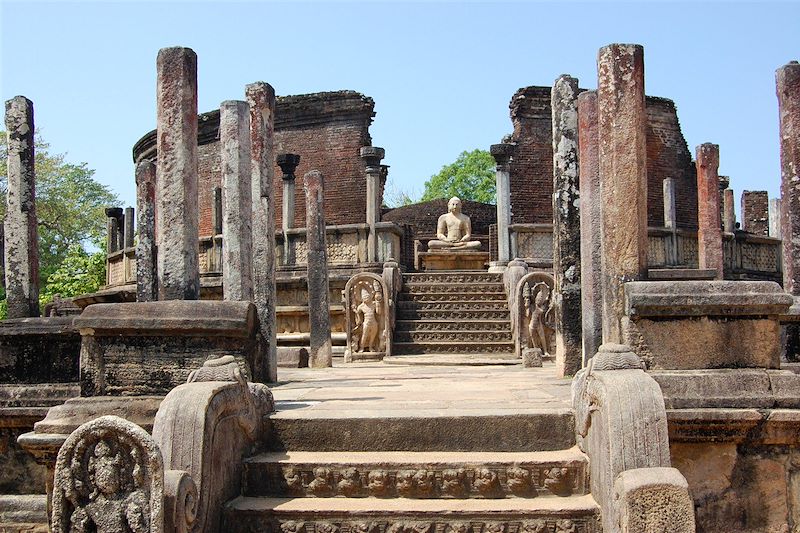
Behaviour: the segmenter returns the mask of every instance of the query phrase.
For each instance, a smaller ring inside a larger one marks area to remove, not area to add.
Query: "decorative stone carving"
[[[437,239],[428,241],[428,249],[432,251],[435,250],[445,250],[450,252],[457,251],[475,251],[480,250],[481,246],[480,242],[472,240],[471,223],[469,216],[461,212],[462,206],[461,200],[457,197],[452,197],[448,203],[448,213],[441,215],[438,220],[437,225]]]
[[[527,496],[531,490],[531,485],[530,472],[526,469],[515,467],[507,469],[507,485],[510,492],[518,496]]]
[[[391,334],[389,318],[392,304],[386,284],[382,277],[371,273],[360,273],[355,275],[348,281],[342,294],[346,317],[346,323],[347,345],[345,351],[345,362],[367,360],[382,360],[384,356],[389,355]]]
[[[547,477],[545,481],[545,485],[548,490],[554,494],[561,496],[571,496],[573,484],[570,478],[570,472],[568,468],[555,467],[547,471]]]
[[[378,516],[370,520],[352,521],[332,519],[328,521],[307,521],[289,520],[280,522],[280,529],[263,528],[264,531],[279,531],[283,533],[336,533],[340,532],[359,533],[512,533],[595,533],[600,530],[594,516],[567,518],[558,518],[554,516],[521,520],[503,520],[487,521],[478,517],[453,521],[439,519],[432,521],[412,520],[388,516]],[[238,523],[234,531],[243,531],[244,527]]]
[[[311,493],[317,496],[327,496],[331,494],[332,490],[332,476],[329,469],[323,467],[318,467],[313,470],[314,478],[309,484],[309,489]]]
[[[377,497],[384,497],[389,495],[391,487],[389,477],[386,471],[381,470],[370,471],[367,477],[369,490],[371,495]]]
[[[498,497],[502,491],[497,474],[493,471],[487,468],[483,468],[475,471],[475,478],[473,484],[478,492],[485,497]]]
[[[537,519],[528,521],[522,523],[520,528],[522,532],[527,533],[548,533],[547,522],[542,519]]]
[[[541,350],[543,356],[552,356],[555,352],[554,339],[554,322],[552,300],[554,281],[552,276],[543,272],[532,272],[522,277],[517,283],[515,291],[516,303],[512,306],[515,310],[515,333],[516,355],[521,358],[523,349],[530,348]]]
[[[139,426],[115,416],[103,416],[82,425],[68,437],[59,451],[56,462],[53,498],[52,525],[54,533],[115,533],[126,531],[137,533],[162,533],[164,529],[164,470],[162,457],[156,442]]]
[[[442,492],[456,498],[463,498],[469,490],[467,483],[466,474],[464,469],[447,469],[442,474]]]

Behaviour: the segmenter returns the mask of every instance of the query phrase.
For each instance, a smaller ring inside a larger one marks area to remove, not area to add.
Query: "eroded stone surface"
[[[156,167],[150,160],[142,160],[136,168],[137,202],[137,218],[138,240],[136,251],[137,301],[142,302],[155,301],[158,295],[156,267],[155,215],[156,197]]]
[[[711,143],[704,143],[696,148],[697,183],[698,191],[698,256],[700,269],[712,269],[716,271],[716,279],[723,279],[723,256],[719,198],[719,178],[718,174],[719,158],[719,146]]]
[[[695,533],[694,509],[693,502],[689,494],[687,481],[679,471],[673,468],[656,467],[635,469],[622,472],[616,479],[614,489],[620,533],[636,533],[652,531],[658,531],[674,533]]]

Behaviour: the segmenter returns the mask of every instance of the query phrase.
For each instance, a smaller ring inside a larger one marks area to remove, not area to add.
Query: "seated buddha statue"
[[[472,239],[470,218],[461,212],[462,205],[461,200],[457,197],[452,197],[448,203],[448,212],[439,217],[437,225],[437,239],[428,241],[428,251],[478,251],[481,247],[481,242]]]

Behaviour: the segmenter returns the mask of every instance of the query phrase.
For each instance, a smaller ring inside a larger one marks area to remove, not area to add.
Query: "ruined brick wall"
[[[769,200],[768,191],[749,191],[745,190],[742,194],[741,199],[741,212],[743,224],[743,230],[754,234],[767,236],[769,232]]]
[[[552,130],[550,98],[550,88],[533,86],[520,89],[513,95],[509,107],[513,128],[512,141],[517,144],[510,168],[512,223],[552,223]],[[665,98],[647,97],[646,106],[648,120],[647,137],[648,171],[648,224],[654,226],[663,226],[663,194],[662,183],[664,178],[671,177],[676,180],[676,214],[678,227],[696,229],[697,198],[695,168],[685,140],[681,132],[674,103]]]
[[[430,238],[435,236],[439,216],[447,212],[447,204],[449,199],[437,199],[388,210],[384,212],[382,220],[394,222],[398,224],[405,224],[409,226],[412,240],[420,238]],[[473,235],[488,238],[490,225],[496,223],[496,206],[467,200],[462,200],[462,212],[470,217]]]
[[[295,227],[305,227],[305,200],[303,190],[303,175],[310,170],[320,170],[325,177],[326,185],[325,199],[327,224],[365,223],[366,201],[366,186],[365,167],[359,155],[359,148],[372,144],[369,129],[374,113],[374,101],[354,91],[338,91],[294,96],[278,97],[275,120],[275,153],[295,153],[302,157],[296,172],[296,188]],[[199,232],[201,237],[211,236],[212,230],[213,189],[221,184],[219,153],[219,110],[200,115],[198,141],[199,177],[198,184],[199,206]],[[134,162],[144,158],[155,159],[155,130],[144,136],[134,147]],[[281,228],[282,188],[281,169],[275,165],[274,189],[276,213],[276,227]]]

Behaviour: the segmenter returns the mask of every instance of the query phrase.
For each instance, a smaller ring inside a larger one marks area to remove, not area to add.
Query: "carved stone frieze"
[[[424,309],[418,310],[407,310],[400,308],[400,320],[410,317],[409,315],[430,320],[446,320],[456,318],[472,320],[508,320],[508,311],[492,310],[473,310],[475,309],[457,311],[447,310],[428,310]]]
[[[452,331],[424,331],[420,332],[397,332],[395,340],[399,342],[443,342],[452,341],[454,338]],[[457,340],[461,342],[512,342],[511,331],[478,331],[472,332],[464,331],[457,333]]]
[[[417,284],[421,284],[425,283],[442,285],[443,284],[461,284],[459,285],[478,283],[496,283],[501,282],[501,277],[493,273],[415,273],[408,276],[409,283]]]
[[[421,311],[443,310],[448,311],[460,311],[465,307],[464,302],[443,301],[439,302],[433,301],[425,301],[421,302],[400,302],[399,309],[403,310],[410,309]],[[489,310],[496,311],[504,311],[508,308],[506,302],[502,301],[482,301],[474,306],[483,311]]]
[[[433,283],[424,283],[410,282],[406,283],[405,290],[416,293],[455,293],[459,294],[465,292],[498,293],[503,293],[502,283],[498,281],[487,283],[480,283],[473,281],[461,281],[463,282]]]
[[[411,333],[433,331],[458,331],[464,329],[464,324],[459,322],[416,322],[410,331]],[[484,331],[510,332],[510,324],[506,321],[497,321],[491,322],[479,321],[475,321],[475,324],[479,324],[481,329]],[[469,325],[472,326],[471,322]]]
[[[346,284],[342,294],[345,311],[347,342],[345,353],[345,361],[368,360],[380,360],[391,350],[391,328],[389,319],[392,303],[385,283],[382,277],[371,273],[360,273],[353,276]]]
[[[578,518],[534,517],[523,520],[487,520],[483,519],[471,520],[417,520],[393,517],[371,517],[367,520],[349,521],[345,520],[307,521],[288,520],[278,522],[277,527],[273,529],[274,533],[597,533],[599,528],[593,515]]]

